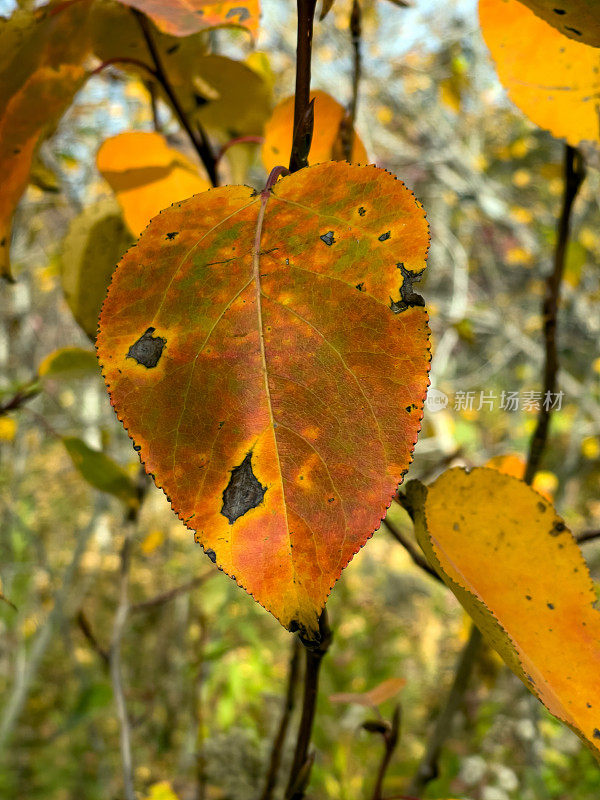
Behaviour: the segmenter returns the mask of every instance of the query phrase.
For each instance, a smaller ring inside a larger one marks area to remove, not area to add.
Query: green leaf
[[[139,503],[137,490],[133,481],[123,468],[103,452],[92,449],[84,441],[77,437],[68,436],[61,439],[75,467],[84,479],[93,487],[103,492],[113,495],[130,507],[137,507]]]
[[[93,351],[77,347],[64,347],[54,351],[44,358],[38,368],[38,374],[41,378],[62,379],[80,378],[100,374],[99,366],[96,355]]]

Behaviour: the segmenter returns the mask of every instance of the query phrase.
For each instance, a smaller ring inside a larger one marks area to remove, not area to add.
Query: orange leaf
[[[135,8],[149,16],[161,31],[171,35],[184,37],[205,30],[218,27],[240,27],[246,29],[255,37],[258,32],[260,9],[259,0],[119,0],[124,4]]]
[[[429,235],[422,208],[404,185],[382,169],[327,162],[281,179],[270,193],[258,193],[245,186],[222,187],[177,204],[157,216],[117,268],[101,316],[97,345],[112,403],[139,449],[141,460],[210,557],[287,627],[315,634],[319,612],[341,571],[378,526],[408,465],[420,425],[429,363],[427,314],[411,285],[425,264]]]
[[[339,149],[338,144],[340,129],[345,113],[344,107],[324,91],[313,91],[310,97],[315,99],[314,110],[314,131],[308,163],[314,164],[334,159],[334,149]],[[279,165],[287,166],[290,158],[293,134],[294,97],[291,96],[279,103],[274,110],[272,116],[265,126],[265,136],[261,154],[263,163],[267,172]],[[352,152],[352,161],[356,163],[366,163],[368,159],[366,151],[360,138],[355,133]]]
[[[495,469],[504,474],[523,479],[525,475],[526,466],[526,462],[524,458],[517,454],[506,454],[504,455],[494,456],[485,463],[485,467]],[[550,473],[544,473],[538,472],[533,481],[532,487],[550,502],[553,502],[553,492],[547,488],[547,482],[544,477]]]
[[[377,706],[396,695],[406,684],[406,680],[402,678],[390,678],[382,682],[372,689],[362,693],[344,693],[334,694],[329,697],[330,701],[336,703],[352,703],[365,706]]]
[[[600,89],[600,52],[593,47],[567,39],[517,0],[480,0],[479,13],[483,36],[497,67],[498,75],[510,98],[531,121],[574,146],[586,141],[598,143],[600,139],[598,119],[599,109],[598,93]]]
[[[539,16],[570,38],[600,48],[600,16],[598,12],[598,0],[520,0]]]
[[[129,131],[108,139],[101,146],[97,155],[97,167],[115,193],[122,209],[125,221],[134,235],[138,236],[146,226],[152,217],[168,205],[209,188],[210,182],[200,175],[199,170],[187,157],[168,145],[164,137],[158,133]]]
[[[414,482],[408,483],[407,492],[416,510],[416,530],[419,541],[429,560],[472,617],[490,643],[500,654],[511,669],[554,715],[566,723],[590,745],[596,754],[600,754],[600,693],[597,678],[600,667],[600,614],[593,606],[596,596],[585,561],[572,535],[549,502],[522,481],[486,468],[474,469],[469,473],[459,467],[446,471],[428,489]]]
[[[83,2],[62,15],[38,17],[30,12],[16,11],[10,19],[2,21],[2,48],[0,54],[0,170],[1,180],[0,203],[0,275],[11,279],[9,256],[13,213],[27,186],[32,163],[37,148],[43,138],[49,134],[64,112],[86,76],[85,70],[79,65],[88,47],[86,27],[88,4]],[[73,28],[79,31],[78,37],[72,37]]]

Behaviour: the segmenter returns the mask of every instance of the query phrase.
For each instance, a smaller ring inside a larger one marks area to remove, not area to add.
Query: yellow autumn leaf
[[[210,183],[201,173],[199,168],[183,154],[169,146],[165,138],[158,133],[129,131],[104,141],[97,154],[97,168],[112,188],[122,209],[125,221],[133,234],[137,236],[144,230],[151,218],[173,203],[210,188]]]
[[[315,99],[314,110],[314,131],[309,158],[309,164],[314,164],[335,159],[334,151],[339,144],[340,127],[345,113],[343,106],[330,95],[322,91],[311,92],[311,98]],[[287,166],[290,158],[293,134],[294,100],[293,95],[277,105],[265,127],[265,136],[261,154],[265,169],[269,172],[277,165]],[[367,162],[367,153],[359,136],[355,133],[352,151],[352,162],[364,164]]]
[[[474,620],[491,646],[497,650],[511,669],[554,715],[574,730],[596,754],[600,756],[600,689],[597,678],[600,667],[600,614],[594,606],[596,595],[587,567],[576,541],[550,503],[522,481],[491,469],[477,468],[468,473],[460,467],[445,471],[429,488],[413,480],[407,487],[407,494],[415,512],[415,528],[418,539],[428,559]]]
[[[17,421],[13,417],[5,416],[0,416],[0,441],[4,441],[6,442],[14,440],[18,426]]]
[[[512,101],[532,122],[575,147],[584,141],[600,142],[597,105],[600,86],[600,49],[569,39],[517,0],[479,0],[479,14],[483,36],[496,66],[499,78]]]

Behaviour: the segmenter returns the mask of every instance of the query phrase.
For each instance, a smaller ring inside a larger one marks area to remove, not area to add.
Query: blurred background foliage
[[[129,592],[132,605],[122,642],[123,681],[131,722],[136,785],[140,798],[249,800],[259,796],[284,690],[292,637],[204,557],[159,491],[150,485],[138,510],[142,479],[136,454],[112,412],[101,376],[89,359],[72,372],[43,361],[59,347],[92,348],[64,300],[65,274],[74,258],[73,231],[84,209],[110,208],[113,229],[86,251],[87,260],[126,247],[130,238],[110,189],[95,168],[95,155],[104,138],[126,130],[152,131],[157,118],[170,143],[194,159],[168,109],[137,75],[110,68],[89,81],[40,153],[33,180],[18,210],[13,254],[17,283],[0,294],[0,402],[22,391],[36,395],[20,409],[0,416],[0,589],[9,602],[0,602],[0,797],[54,800],[122,798],[118,724],[106,656],[114,630],[125,536],[131,538]],[[474,3],[418,0],[406,10],[383,1],[364,3],[363,66],[357,128],[371,160],[397,174],[418,195],[433,230],[429,266],[422,285],[433,329],[432,385],[450,398],[446,409],[427,412],[409,476],[429,480],[450,464],[484,464],[493,456],[525,453],[536,411],[500,409],[500,393],[539,391],[542,353],[540,305],[562,190],[562,144],[527,121],[505,98],[480,35]],[[406,685],[378,709],[388,719],[396,700],[402,704],[402,735],[386,781],[386,794],[401,794],[417,765],[469,626],[452,594],[419,570],[383,526],[344,572],[327,603],[335,636],[323,673],[315,736],[316,760],[309,797],[345,800],[370,796],[382,750],[380,739],[360,727],[375,712],[358,704],[331,702],[331,694],[366,691],[391,678],[403,678]],[[600,787],[599,767],[577,737],[547,714],[493,653],[483,653],[434,780],[423,796],[503,800],[588,800]],[[577,205],[560,316],[562,409],[555,416],[540,483],[574,532],[600,527],[600,303],[599,173],[591,168]],[[256,51],[243,33],[224,30],[196,36],[202,57],[222,55],[244,62],[261,81],[258,92],[225,102],[203,121],[218,145],[237,135],[260,134],[273,105],[292,93],[296,33],[293,3],[266,0]],[[316,26],[313,83],[347,105],[351,94],[350,2],[338,0],[326,21]],[[257,144],[239,144],[221,162],[224,178],[260,186],[265,179]],[[600,572],[600,548],[591,542],[585,552],[595,578]],[[412,536],[409,519],[396,504],[390,512],[393,523]],[[474,392],[473,409],[454,409],[456,392]],[[497,396],[493,407],[479,407],[480,392]],[[202,87],[219,80],[214,68]],[[7,15],[15,7],[5,0],[0,8]]]

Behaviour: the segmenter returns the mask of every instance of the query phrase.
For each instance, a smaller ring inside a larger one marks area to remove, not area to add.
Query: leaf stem
[[[301,644],[298,638],[294,637],[289,661],[287,686],[280,720],[271,750],[269,765],[266,776],[264,789],[260,800],[271,800],[276,784],[281,761],[282,752],[295,703],[298,682],[300,675],[300,666]]]
[[[225,154],[230,148],[236,145],[248,143],[253,144],[262,144],[264,140],[264,136],[254,135],[246,135],[238,137],[232,139],[222,145],[215,158],[216,164],[218,165]]]
[[[213,186],[217,186],[219,184],[215,158],[205,133],[199,124],[197,134],[194,130],[169,80],[156,44],[153,38],[151,28],[147,17],[137,9],[131,8],[132,12],[138,22],[153,62],[156,79],[163,89],[179,122],[186,132],[202,163]]]
[[[444,705],[437,718],[432,734],[429,738],[426,751],[407,790],[407,795],[418,795],[426,785],[438,776],[438,762],[443,745],[451,732],[453,719],[460,705],[466,691],[476,659],[482,643],[482,635],[476,626],[472,625],[469,637],[458,658],[453,681]]]
[[[298,25],[297,32],[296,77],[295,88],[294,117],[293,129],[294,133],[289,168],[291,173],[307,166],[314,122],[313,105],[310,100],[311,63],[313,28],[316,0],[297,0]]]
[[[556,389],[559,365],[558,359],[556,333],[561,284],[565,266],[570,232],[571,216],[573,205],[585,177],[585,166],[582,154],[576,148],[565,144],[564,163],[564,188],[561,213],[558,221],[553,270],[546,279],[546,289],[542,307],[545,347],[545,359],[543,371],[543,390],[537,424],[531,439],[524,479],[526,483],[531,484],[538,469],[546,447],[552,410],[550,400]]]
[[[94,76],[100,73],[105,69],[110,66],[124,64],[135,66],[145,71],[156,80],[158,80],[158,76],[155,70],[149,65],[138,59],[129,57],[114,57],[104,61],[91,71],[90,75]]]
[[[300,800],[304,797],[305,789],[309,779],[313,758],[309,753],[309,749],[315,715],[318,692],[319,677],[322,660],[328,650],[332,640],[332,632],[328,625],[327,612],[324,608],[319,618],[319,641],[308,641],[300,638],[305,651],[305,668],[302,712],[298,730],[294,755],[287,786],[285,793],[285,800]]]

